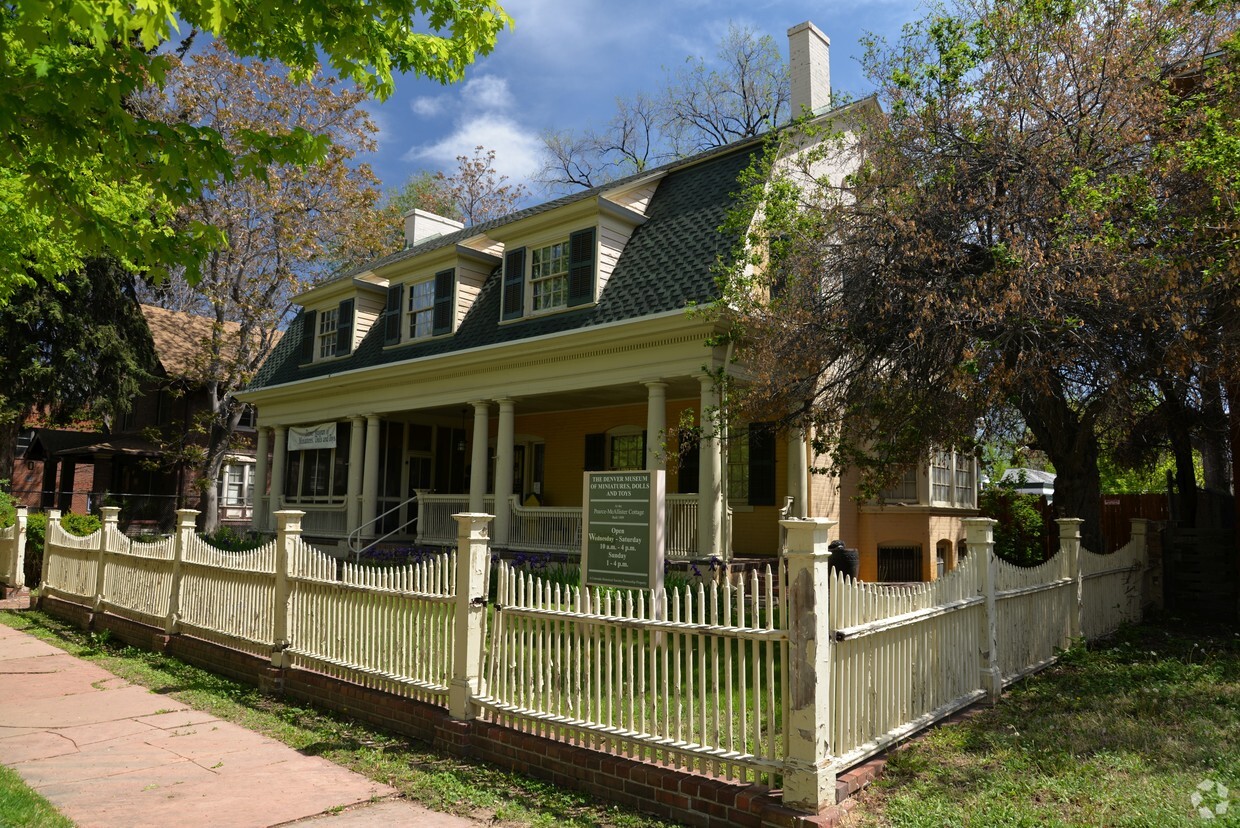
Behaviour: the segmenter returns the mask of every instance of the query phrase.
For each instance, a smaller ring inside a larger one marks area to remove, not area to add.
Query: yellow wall
[[[645,429],[647,412],[645,404],[630,405],[535,414],[518,414],[514,419],[514,433],[527,438],[541,438],[545,444],[543,505],[571,507],[582,505],[582,475],[586,434],[606,432],[624,426]],[[778,506],[751,506],[737,502],[733,504],[733,550],[737,556],[776,555],[778,548]],[[667,403],[666,418],[668,432],[673,435],[666,446],[667,493],[676,493],[679,488],[676,454],[678,449],[674,435],[686,411],[686,422],[697,424],[697,400],[672,400]],[[787,459],[784,440],[776,440],[776,503],[782,504],[786,489]],[[810,484],[818,484],[820,476],[814,476]],[[658,435],[648,435],[649,440],[659,440]]]

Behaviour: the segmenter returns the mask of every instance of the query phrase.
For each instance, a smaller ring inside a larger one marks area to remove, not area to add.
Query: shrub
[[[0,528],[6,528],[10,526],[15,522],[16,510],[16,504],[8,490],[9,480],[0,480]]]
[[[251,531],[242,533],[230,526],[220,526],[213,533],[200,535],[202,540],[219,549],[232,552],[241,552],[253,550],[263,545],[266,541],[266,537],[259,533]]]
[[[1038,507],[1040,498],[1035,495],[1019,493],[1010,488],[1000,486],[984,490],[979,497],[979,505],[982,516],[992,518],[998,521],[994,531],[995,554],[1002,559],[1021,566],[1034,566],[1046,560],[1045,522]]]

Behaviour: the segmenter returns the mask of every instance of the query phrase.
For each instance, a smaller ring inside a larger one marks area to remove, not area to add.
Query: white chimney
[[[807,113],[820,114],[828,110],[831,104],[829,58],[829,38],[811,22],[806,21],[789,29],[787,33],[789,41],[791,85],[791,114],[794,119]]]
[[[416,208],[404,215],[404,227],[407,247],[412,247],[434,237],[457,231],[464,227],[464,223],[437,215],[421,209]]]

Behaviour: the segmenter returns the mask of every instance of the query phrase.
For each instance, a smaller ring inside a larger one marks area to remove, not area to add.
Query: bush
[[[10,526],[15,522],[16,510],[16,504],[11,495],[7,490],[9,482],[8,480],[0,480],[0,528],[6,528]]]
[[[241,533],[231,526],[220,526],[213,532],[209,534],[201,534],[200,538],[209,544],[221,550],[233,552],[241,552],[253,550],[263,545],[267,539],[264,535],[253,531]]]
[[[1046,560],[1045,522],[1038,507],[1040,498],[1036,495],[1018,493],[1012,489],[1000,486],[983,490],[978,501],[982,516],[992,518],[998,521],[994,531],[995,554],[1002,559],[1021,566],[1034,566]]]

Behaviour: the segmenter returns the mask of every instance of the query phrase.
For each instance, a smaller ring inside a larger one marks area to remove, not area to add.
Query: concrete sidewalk
[[[260,828],[289,825],[341,828],[416,826],[423,828],[475,828],[473,821],[430,811],[394,797],[394,790],[319,758],[304,755],[283,744],[134,685],[31,636],[0,624],[0,760],[81,828]],[[15,608],[16,601],[4,601],[0,608]]]

